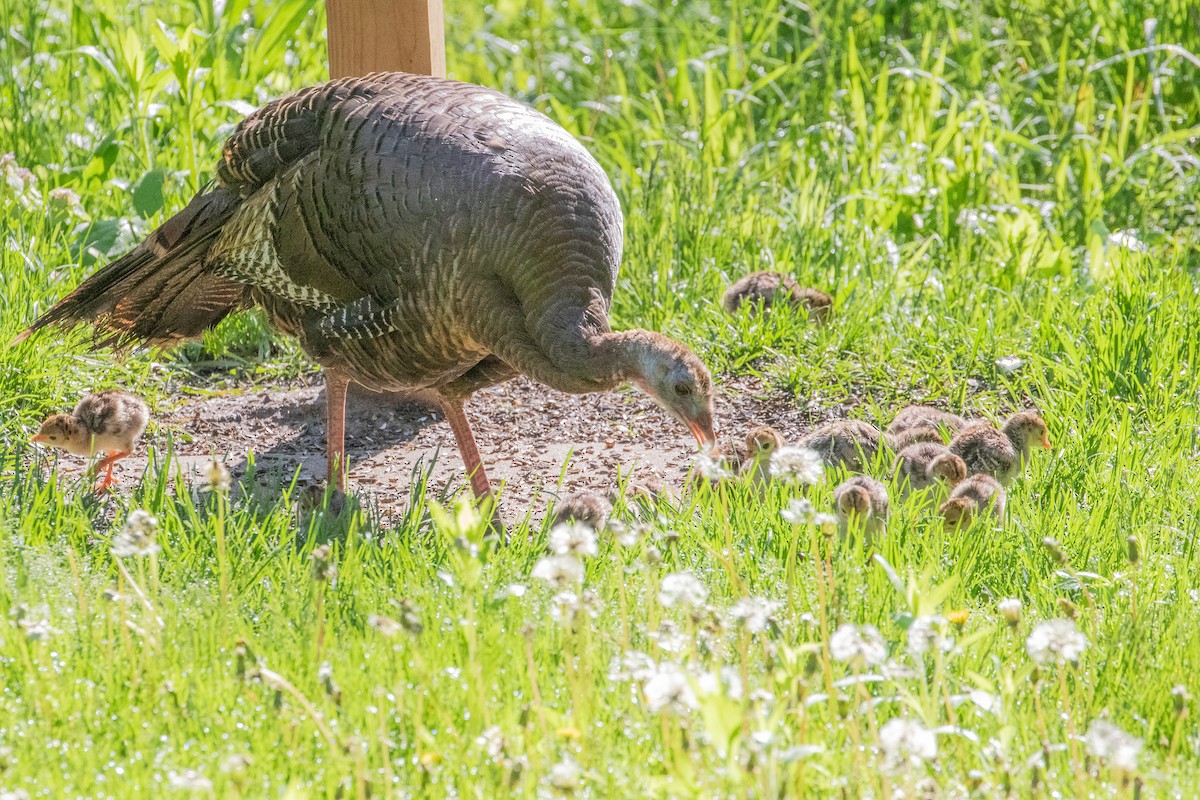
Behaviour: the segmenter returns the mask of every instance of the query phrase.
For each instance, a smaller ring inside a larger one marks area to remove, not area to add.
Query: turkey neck
[[[635,329],[627,331],[598,333],[588,339],[579,373],[587,376],[598,387],[591,391],[607,391],[627,382],[642,384],[652,368],[652,362],[657,351],[654,346],[657,335],[649,331]]]

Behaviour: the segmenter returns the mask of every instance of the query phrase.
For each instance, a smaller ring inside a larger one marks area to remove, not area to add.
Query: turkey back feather
[[[220,187],[211,187],[197,195],[185,209],[168,220],[135,249],[95,273],[33,323],[13,343],[20,342],[39,329],[54,325],[66,327],[87,321],[95,324],[95,346],[125,345],[140,342],[163,345],[198,336],[246,303],[248,287],[212,272],[205,260],[208,252],[242,201],[235,191]]]

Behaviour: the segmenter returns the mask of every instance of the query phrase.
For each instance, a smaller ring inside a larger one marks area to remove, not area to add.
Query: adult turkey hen
[[[134,250],[96,273],[32,324],[20,339],[47,325],[95,324],[97,346],[138,342],[166,345],[198,335],[241,306],[256,304],[327,371],[327,450],[331,480],[343,485],[345,391],[351,379],[376,390],[434,389],[439,395],[478,497],[491,492],[462,404],[473,392],[522,374],[565,393],[599,392],[633,381],[688,427],[702,447],[714,442],[711,376],[693,352],[661,334],[644,330],[611,332],[607,319],[622,249],[622,214],[607,175],[581,144],[547,117],[493,90],[449,80],[401,73],[376,73],[317,85],[266,105],[242,121],[224,145],[214,181]]]

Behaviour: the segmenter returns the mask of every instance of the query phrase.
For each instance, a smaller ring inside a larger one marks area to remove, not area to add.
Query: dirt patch
[[[504,485],[505,507],[521,515],[532,505],[535,519],[557,495],[588,489],[605,493],[616,485],[618,473],[641,481],[655,476],[669,487],[681,487],[697,450],[691,436],[642,393],[634,390],[577,396],[558,393],[522,378],[476,394],[466,408],[492,483]],[[213,454],[223,457],[236,478],[244,475],[251,450],[260,481],[289,481],[299,466],[301,485],[321,484],[324,479],[324,391],[321,383],[273,389],[235,389],[187,400],[171,413],[159,416],[147,441],[163,453],[170,448],[184,473],[196,473]],[[449,427],[440,413],[419,402],[395,396],[352,391],[347,411],[346,443],[350,461],[351,489],[386,513],[398,511],[406,501],[415,470],[428,470],[430,492],[454,491],[466,487],[462,462]],[[837,409],[802,408],[790,394],[768,389],[754,378],[724,381],[715,407],[720,438],[741,437],[755,424],[772,424],[790,438]],[[140,474],[147,463],[143,452],[120,463],[118,473],[128,478]],[[79,470],[65,459],[61,463],[65,478]]]

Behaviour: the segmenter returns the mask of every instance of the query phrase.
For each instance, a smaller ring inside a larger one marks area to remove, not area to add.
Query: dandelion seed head
[[[812,519],[814,526],[824,534],[830,536],[834,535],[837,531],[838,527],[838,521],[836,516],[830,513],[822,512],[814,515]]]
[[[1113,768],[1127,772],[1136,772],[1139,755],[1143,746],[1142,739],[1130,735],[1114,724],[1104,720],[1095,720],[1089,726],[1086,737],[1087,750],[1091,755],[1107,762]]]
[[[172,772],[169,776],[169,785],[173,788],[193,792],[207,792],[212,790],[214,783],[196,770],[191,769],[178,773]]]
[[[910,655],[915,659],[919,659],[932,649],[936,649],[947,652],[954,648],[954,639],[944,635],[944,627],[948,621],[940,615],[924,615],[916,618],[909,627],[907,633],[907,648]]]
[[[1089,644],[1087,637],[1079,631],[1074,621],[1069,619],[1053,619],[1038,624],[1030,634],[1026,641],[1026,649],[1029,656],[1038,664],[1076,662],[1087,648]]]
[[[1014,598],[1007,598],[1000,601],[997,605],[997,609],[1010,627],[1018,627],[1022,618],[1022,612],[1023,606],[1021,600]]]
[[[797,498],[789,501],[788,507],[784,509],[780,512],[784,520],[792,524],[801,525],[807,525],[812,521],[815,513],[815,508],[812,502],[806,498]]]
[[[715,482],[731,479],[732,475],[722,458],[713,456],[703,452],[695,457],[695,469],[706,481]]]
[[[550,786],[557,791],[568,793],[577,791],[582,786],[582,771],[576,762],[567,756],[563,761],[554,764],[550,769],[547,779]]]
[[[886,763],[891,767],[908,766],[918,766],[937,757],[937,746],[936,735],[917,721],[901,718],[894,718],[883,724],[879,731],[880,747],[884,754]]]
[[[672,664],[662,664],[654,675],[644,684],[643,689],[648,709],[653,713],[666,712],[681,716],[685,715],[698,708],[697,698],[685,673],[678,667]]]
[[[820,481],[823,473],[823,465],[820,455],[815,451],[808,448],[796,447],[784,447],[777,450],[771,457],[769,470],[771,475],[780,480],[807,485],[814,485]]]
[[[680,572],[667,575],[663,578],[658,597],[661,604],[665,607],[700,608],[706,601],[709,593],[708,589],[695,576],[688,572]]]
[[[491,726],[483,731],[475,740],[475,745],[483,751],[491,762],[500,762],[503,758],[507,744],[500,726]]]
[[[113,538],[110,549],[114,556],[121,558],[133,556],[147,556],[159,552],[161,548],[156,541],[159,525],[158,518],[143,510],[139,509],[130,513],[121,531]]]
[[[761,597],[753,596],[740,599],[729,610],[729,616],[751,633],[760,633],[766,630],[770,623],[773,615],[781,605],[777,602],[768,600]]]
[[[551,552],[557,555],[570,555],[578,558],[593,557],[598,556],[598,542],[596,533],[593,527],[577,522],[570,522],[555,526],[550,532],[548,540],[548,546]]]
[[[551,587],[563,589],[581,584],[584,577],[584,567],[580,560],[572,555],[554,555],[544,557],[537,562],[530,574],[531,579],[543,581]]]
[[[832,658],[837,661],[872,666],[884,662],[887,657],[887,645],[878,629],[871,625],[842,624],[830,638],[829,646]]]
[[[205,465],[202,490],[206,492],[214,492],[221,493],[229,491],[232,482],[231,475],[224,463],[216,459],[212,459]]]
[[[616,683],[631,681],[642,683],[649,680],[657,671],[657,664],[648,654],[635,650],[630,650],[622,655],[613,657],[610,663],[607,677],[609,681]]]

